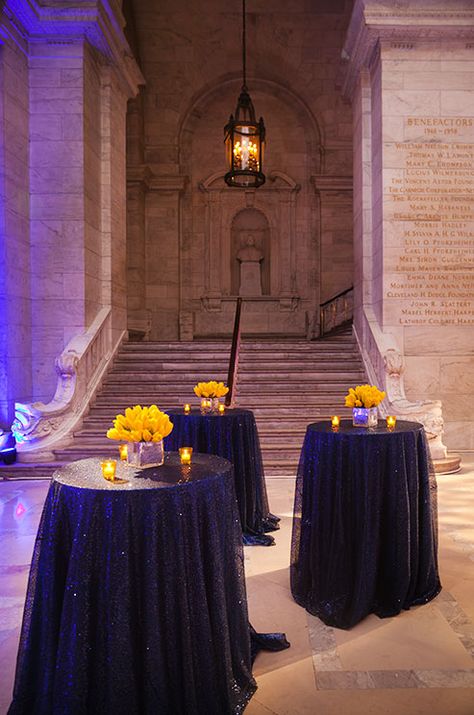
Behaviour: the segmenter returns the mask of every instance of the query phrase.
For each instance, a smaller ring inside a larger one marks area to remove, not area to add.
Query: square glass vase
[[[164,451],[163,440],[156,442],[129,442],[127,452],[127,463],[131,466],[138,468],[143,468],[161,466],[164,461]]]
[[[354,407],[353,410],[352,423],[354,427],[361,427],[370,428],[377,427],[378,420],[378,416],[377,407],[368,408],[360,407]]]

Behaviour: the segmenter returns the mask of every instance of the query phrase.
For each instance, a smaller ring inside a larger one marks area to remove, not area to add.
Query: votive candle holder
[[[120,444],[118,448],[119,450],[120,459],[123,461],[126,461],[128,456],[128,446],[125,444]]]
[[[185,414],[190,414],[191,410],[191,407],[189,403],[185,403],[183,407],[183,410]]]
[[[115,459],[108,459],[110,460],[105,460],[101,462],[102,475],[106,480],[111,482],[115,481],[116,466],[117,462]]]
[[[192,455],[193,449],[192,447],[181,447],[180,449],[179,447],[179,452],[181,464],[185,465],[189,465],[191,462]]]
[[[336,415],[332,415],[334,416],[331,416],[331,424],[333,431],[337,431],[339,429],[340,423],[340,417]]]
[[[392,415],[388,415],[386,418],[386,422],[387,428],[391,431],[395,430],[397,420],[396,416]]]

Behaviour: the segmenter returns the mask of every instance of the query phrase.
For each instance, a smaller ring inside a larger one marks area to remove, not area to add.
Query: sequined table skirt
[[[296,602],[331,626],[349,629],[370,613],[383,617],[393,616],[411,606],[425,603],[437,595],[441,587],[438,574],[437,545],[436,484],[430,461],[426,437],[421,424],[400,421],[392,433],[380,421],[373,431],[355,427],[344,419],[338,432],[332,431],[329,421],[308,425],[299,463],[295,497],[291,555],[291,591]]]
[[[241,713],[256,688],[251,669],[251,644],[247,611],[241,532],[230,463],[217,456],[194,454],[191,466],[182,467],[176,454],[167,454],[164,466],[139,471],[120,463],[115,484],[103,480],[98,459],[81,460],[55,472],[45,504],[34,550],[23,621],[11,715],[136,715],[140,714],[201,715]]]
[[[197,409],[185,415],[182,410],[167,410],[174,427],[170,435],[165,438],[165,450],[176,450],[184,446],[189,446],[202,453],[215,454],[227,459],[233,464],[236,494],[245,545],[274,545],[274,538],[266,533],[278,529],[279,518],[270,513],[269,508],[257,428],[253,412],[249,410],[227,408],[224,414],[201,414]]]

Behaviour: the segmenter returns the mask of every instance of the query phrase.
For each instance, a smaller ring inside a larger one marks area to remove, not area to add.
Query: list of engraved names
[[[408,117],[405,121],[405,136],[413,136],[417,139],[394,143],[394,163],[396,167],[388,187],[389,210],[387,216],[396,230],[398,247],[386,290],[386,298],[398,299],[400,310],[399,322],[403,325],[415,325],[474,324],[474,117]]]

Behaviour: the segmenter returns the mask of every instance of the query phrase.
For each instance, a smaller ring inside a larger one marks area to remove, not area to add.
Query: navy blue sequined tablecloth
[[[236,504],[231,464],[218,456],[194,454],[191,466],[181,467],[177,454],[167,454],[164,466],[138,471],[122,463],[117,464],[119,481],[113,485],[102,478],[98,459],[81,460],[55,472],[46,500],[34,550],[24,614],[11,715],[219,715],[242,712],[256,687],[251,670],[251,642],[247,611],[241,530]],[[276,650],[289,645],[271,633],[267,646]]]
[[[227,408],[224,414],[202,414],[197,410],[193,410],[189,415],[180,410],[167,410],[174,427],[172,432],[164,441],[166,450],[176,450],[183,446],[188,446],[202,453],[216,454],[229,460],[234,466],[235,486],[244,541],[245,545],[274,545],[274,538],[266,533],[278,529],[278,518],[269,512],[269,508],[257,428],[252,410]]]
[[[437,563],[437,534],[436,483],[431,466],[426,437],[421,424],[400,421],[391,433],[382,422],[373,430],[353,427],[351,422],[344,419],[338,432],[332,431],[329,421],[308,425],[301,453],[296,486],[291,554],[291,591],[296,602],[331,626],[349,629],[370,613],[383,617],[393,616],[411,606],[425,603],[436,596],[441,589]]]

